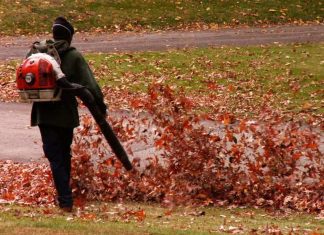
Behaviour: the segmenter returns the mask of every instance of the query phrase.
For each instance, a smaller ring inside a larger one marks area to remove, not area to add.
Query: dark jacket
[[[42,125],[48,125],[71,128],[77,127],[79,124],[79,118],[76,98],[67,91],[63,91],[61,101],[45,102],[34,102],[33,104],[31,116],[31,126]],[[61,69],[66,76],[68,81],[82,85],[88,88],[94,96],[98,105],[103,112],[106,110],[106,106],[103,101],[103,95],[94,77],[92,72],[84,58],[75,48],[67,46],[64,44],[55,45],[59,53],[61,61]]]

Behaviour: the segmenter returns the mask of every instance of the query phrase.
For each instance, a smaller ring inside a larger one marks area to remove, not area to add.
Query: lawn
[[[181,0],[177,1],[165,0],[125,0],[115,1],[95,0],[81,1],[75,0],[71,1],[63,0],[58,1],[50,0],[46,1],[38,0],[25,1],[27,0],[16,1],[2,0],[0,3],[0,34],[10,35],[43,33],[50,30],[53,19],[60,15],[67,16],[73,23],[78,31],[115,31],[126,30],[131,31],[154,30],[195,28],[200,29],[217,29],[217,27],[243,25],[257,25],[290,23],[319,22],[323,22],[323,2],[315,0],[304,1],[298,0],[289,0],[285,1],[277,0],[270,1],[264,0],[247,0],[243,1],[229,0],[222,1],[206,0],[201,1],[191,0]],[[7,10],[9,6],[11,10]]]
[[[231,47],[196,49],[192,49],[162,52],[146,52],[127,54],[91,54],[86,56],[102,86],[107,86],[113,89],[126,89],[131,92],[146,92],[147,86],[153,82],[163,82],[178,90],[185,90],[188,96],[204,98],[212,105],[217,103],[221,106],[225,106],[228,111],[252,115],[263,105],[268,105],[284,112],[310,112],[316,114],[323,114],[323,102],[324,52],[324,44],[318,44],[298,44],[265,46]]]
[[[323,105],[324,49],[323,43],[314,44],[298,44],[263,46],[231,47],[175,50],[164,52],[147,52],[108,54],[85,54],[86,58],[101,86],[110,89],[106,97],[109,104],[113,107],[120,108],[123,103],[127,103],[127,97],[122,97],[118,92],[122,91],[132,95],[146,93],[149,85],[155,82],[168,84],[177,91],[184,90],[188,97],[192,98],[198,103],[197,110],[211,112],[217,109],[251,117],[257,115],[262,107],[266,106],[290,114],[305,113],[316,115],[323,115]],[[0,100],[13,100],[16,94],[6,84],[14,81],[15,71],[18,61],[0,62],[1,74],[0,83],[4,84],[0,96]]]
[[[84,210],[77,210],[72,214],[63,214],[54,208],[37,208],[24,206],[2,205],[0,208],[2,212],[0,216],[0,234],[10,234],[75,234],[222,234],[235,233],[244,234],[251,233],[258,234],[262,233],[269,234],[287,234],[291,232],[302,234],[306,233],[313,234],[319,234],[324,231],[324,227],[323,220],[318,216],[310,214],[300,214],[285,212],[267,212],[261,209],[245,208],[186,208],[182,207],[168,208],[164,208],[159,205],[128,203],[96,203],[92,205],[90,203]]]

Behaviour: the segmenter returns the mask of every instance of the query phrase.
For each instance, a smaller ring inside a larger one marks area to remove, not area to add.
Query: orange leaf
[[[96,218],[96,215],[92,213],[88,213],[81,215],[80,218],[88,220],[92,220]]]
[[[207,87],[212,90],[216,90],[218,87],[216,83],[212,82],[208,82]]]
[[[299,152],[294,154],[293,154],[292,158],[295,160],[297,160],[303,155]]]
[[[131,105],[134,109],[135,108],[143,107],[143,105],[142,101],[138,99],[135,99],[131,101]]]
[[[305,146],[308,148],[313,149],[317,149],[318,147],[317,143],[313,142],[309,143]]]
[[[146,214],[144,210],[140,210],[135,212],[135,216],[136,216],[138,221],[143,221],[145,219],[146,215]]]
[[[154,91],[152,91],[151,90],[150,95],[151,100],[157,100],[158,96],[158,93]]]
[[[235,91],[235,87],[231,84],[228,86],[228,90],[231,92]]]
[[[245,131],[247,128],[246,123],[244,120],[240,122],[239,127],[241,132]]]
[[[170,216],[173,212],[173,210],[168,210],[164,212],[165,217],[166,216]]]
[[[10,201],[15,199],[15,198],[14,194],[10,192],[7,192],[3,194],[2,198],[5,200]]]
[[[224,115],[223,124],[225,125],[229,125],[231,123],[231,119],[229,115],[227,114]]]
[[[155,142],[155,146],[158,147],[162,147],[164,143],[164,141],[162,138],[156,141]]]
[[[74,200],[74,206],[81,208],[84,208],[86,201],[84,198],[80,197],[76,198]]]

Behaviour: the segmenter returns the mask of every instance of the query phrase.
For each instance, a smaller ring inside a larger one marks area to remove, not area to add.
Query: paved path
[[[43,156],[41,139],[39,131],[37,127],[30,127],[30,118],[31,104],[27,103],[6,103],[0,102],[0,160],[29,161],[47,161]],[[156,150],[151,145],[139,144],[132,144],[131,147],[134,154],[132,157],[137,157],[146,156]],[[128,115],[126,112],[109,112],[112,117],[116,116]],[[89,113],[85,107],[83,110],[79,110],[80,114]]]
[[[236,46],[276,43],[307,42],[315,42],[324,41],[324,25],[315,25],[311,26],[279,26],[268,28],[257,28],[229,29],[214,31],[190,32],[167,32],[144,34],[125,33],[119,34],[103,34],[97,35],[83,34],[76,35],[74,45],[83,52],[89,51],[94,52],[134,51],[155,50],[164,50],[173,48],[198,47],[228,45],[238,45]],[[0,159],[9,159],[21,161],[32,160],[39,160],[42,155],[42,152],[40,136],[37,128],[31,128],[29,125],[31,104],[0,103]],[[0,60],[24,57],[27,46],[38,38],[32,37],[25,37],[6,37],[0,38]],[[146,150],[139,146],[138,151],[138,155],[151,149]],[[39,39],[44,38],[44,36],[40,36]]]
[[[212,46],[233,45],[240,46],[279,43],[306,42],[315,42],[324,41],[324,25],[312,25],[308,26],[277,26],[265,28],[252,28],[224,29],[213,31],[173,32],[143,33],[139,34],[133,33],[103,34],[77,34],[74,39],[73,45],[83,52],[117,52],[157,50],[162,50],[192,47],[201,47]],[[50,37],[44,35],[36,37],[25,36],[17,37],[6,37],[0,38],[0,60],[16,58],[21,58],[25,56],[27,48],[34,41]]]
[[[42,144],[40,140],[40,136],[37,128],[31,128],[29,125],[31,104],[13,103],[0,103],[0,160],[4,160],[9,159],[19,161],[33,160],[37,160],[41,158],[42,154]]]

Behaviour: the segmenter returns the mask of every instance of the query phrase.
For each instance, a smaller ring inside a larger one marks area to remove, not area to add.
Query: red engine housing
[[[27,101],[52,101],[59,100],[58,93],[56,89],[56,77],[51,63],[45,59],[39,58],[26,58],[23,62],[18,68],[16,72],[16,81],[20,96],[21,99]]]

